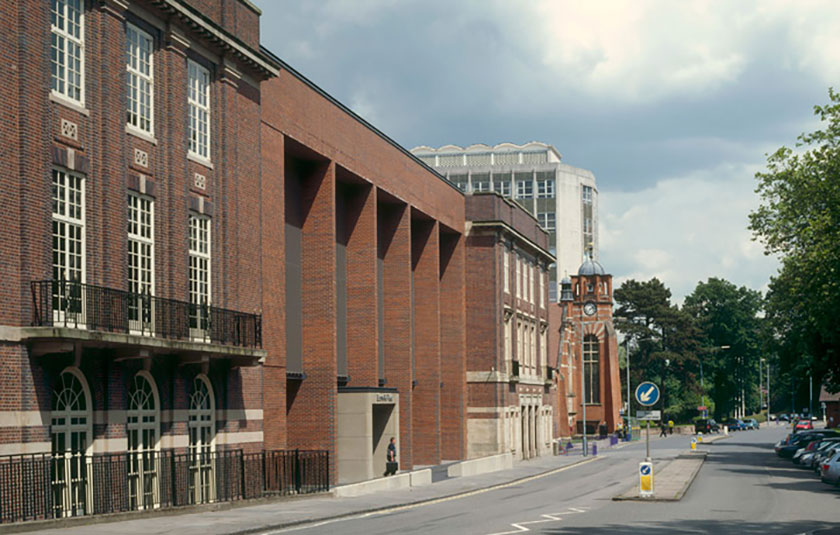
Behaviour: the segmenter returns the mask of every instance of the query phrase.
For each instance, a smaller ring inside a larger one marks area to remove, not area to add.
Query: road
[[[610,499],[634,483],[638,464],[644,455],[644,444],[637,443],[598,459],[551,475],[464,497],[447,499],[430,504],[399,508],[381,513],[270,532],[275,533],[337,533],[353,535],[450,533],[484,535],[511,535],[515,533],[568,534],[584,533],[617,534],[713,533],[718,534],[797,534],[830,527],[840,530],[840,491],[823,484],[812,474],[776,457],[772,445],[785,434],[784,428],[772,428],[734,433],[730,438],[703,446],[710,454],[692,486],[680,502],[615,502]],[[651,443],[653,461],[672,457],[686,449],[687,438],[675,436]]]

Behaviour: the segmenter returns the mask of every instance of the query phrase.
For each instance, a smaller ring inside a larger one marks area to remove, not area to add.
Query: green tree
[[[693,319],[671,303],[671,292],[660,280],[654,278],[648,281],[627,280],[613,293],[617,305],[614,315],[615,326],[623,335],[631,357],[631,385],[636,385],[645,380],[654,381],[662,387],[666,414],[680,421],[690,421],[696,414],[696,406],[699,399],[699,389],[696,381],[698,365],[693,349],[696,345],[696,334]],[[626,380],[622,374],[622,381]]]
[[[762,309],[762,298],[760,293],[743,286],[739,288],[727,280],[711,277],[707,282],[701,282],[685,300],[683,310],[695,319],[698,330],[698,340],[701,345],[700,351],[707,380],[706,389],[714,400],[715,418],[722,418],[732,413],[738,403],[742,391],[744,394],[745,408],[751,411],[758,408],[758,376],[759,360],[764,354],[762,350],[762,320],[759,315]]]
[[[767,170],[756,174],[758,182],[757,191],[763,204],[750,215],[750,229],[765,246],[765,253],[779,255],[781,262],[780,271],[771,280],[767,297],[767,317],[774,332],[770,339],[773,350],[780,355],[783,370],[803,379],[811,373],[817,386],[823,378],[831,390],[840,390],[840,321],[836,318],[840,306],[840,95],[829,88],[829,104],[813,108],[824,127],[814,132],[800,135],[795,150],[783,146],[768,157]]]

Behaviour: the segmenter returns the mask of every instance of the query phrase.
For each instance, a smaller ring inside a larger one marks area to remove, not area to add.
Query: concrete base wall
[[[448,475],[451,477],[460,477],[469,476],[509,469],[513,467],[513,455],[508,452],[503,454],[495,455],[482,458],[465,461],[451,465],[448,469]]]
[[[392,476],[379,478],[352,484],[342,485],[334,488],[333,493],[336,497],[353,497],[390,490],[395,490],[427,485],[431,484],[431,469],[424,469],[416,471],[403,473]]]

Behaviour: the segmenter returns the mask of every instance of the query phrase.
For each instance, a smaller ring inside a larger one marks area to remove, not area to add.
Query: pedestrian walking
[[[386,461],[386,467],[385,476],[394,475],[398,468],[396,448],[395,442],[395,438],[391,436],[390,442],[387,448]]]
[[[663,422],[665,421],[661,422],[660,427],[661,431],[659,436],[662,437],[667,437],[667,426],[665,422]]]
[[[672,435],[673,433],[673,432],[675,424],[673,420],[671,419],[670,418],[668,422],[669,434]]]

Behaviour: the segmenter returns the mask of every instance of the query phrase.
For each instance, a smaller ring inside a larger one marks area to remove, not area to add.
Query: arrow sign
[[[639,384],[635,392],[636,401],[644,406],[651,406],[656,404],[660,398],[660,391],[658,386],[650,382],[644,382]]]
[[[651,467],[650,465],[645,463],[640,466],[640,471],[641,475],[649,475],[651,471]]]

